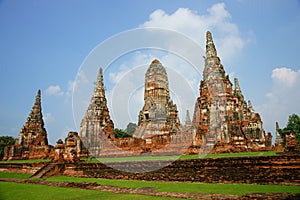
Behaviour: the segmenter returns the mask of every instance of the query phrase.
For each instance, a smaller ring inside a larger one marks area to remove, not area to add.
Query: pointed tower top
[[[36,121],[36,122],[41,124],[44,125],[42,113],[41,102],[41,92],[42,91],[38,90],[37,95],[36,95],[34,104],[30,113],[27,119],[26,124],[28,123],[29,125],[32,121]]]
[[[212,78],[215,79],[216,77],[221,79],[225,76],[225,72],[223,67],[220,62],[220,58],[217,56],[217,52],[213,41],[211,33],[208,31],[207,30],[206,37],[206,51],[205,64],[203,72],[203,80],[206,81]]]
[[[238,78],[234,78],[235,91],[238,92],[242,91],[240,89],[240,88],[238,80]]]
[[[189,111],[188,109],[186,112],[186,115],[185,126],[191,126],[191,121]]]
[[[146,75],[147,77],[147,74],[156,74],[158,70],[159,71],[163,73],[166,74],[166,70],[163,66],[162,64],[158,59],[154,59],[151,63],[147,70]]]
[[[240,88],[239,83],[237,78],[234,78],[234,82],[235,88],[234,92],[235,94],[236,95],[241,98],[244,99],[243,95]]]
[[[252,104],[250,100],[248,100],[248,107],[251,112],[255,112],[254,111]]]
[[[36,96],[34,105],[41,106],[41,90],[39,89]]]
[[[277,146],[282,144],[282,140],[283,141],[279,132],[280,130],[278,122],[276,122],[276,134],[275,147],[277,144]]]
[[[152,61],[152,64],[159,64],[160,63],[159,60],[155,59]]]
[[[276,122],[276,131],[280,129],[279,126],[278,122]]]
[[[206,36],[206,58],[215,57],[217,57],[217,52],[213,41],[211,32],[207,31]]]
[[[105,97],[105,93],[103,79],[103,71],[101,67],[100,66],[99,71],[95,87],[93,97]]]

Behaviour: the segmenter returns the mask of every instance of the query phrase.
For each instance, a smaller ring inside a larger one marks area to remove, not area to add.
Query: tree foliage
[[[290,115],[288,120],[287,127],[284,129],[289,130],[290,130],[296,133],[300,133],[300,118],[297,114],[293,114],[291,115]]]
[[[298,141],[298,145],[300,146],[300,117],[296,114],[292,114],[291,116],[290,114],[286,127],[281,130],[280,133],[282,134],[287,131],[293,131],[295,133],[297,141]]]
[[[114,130],[114,134],[116,138],[122,138],[131,137],[131,135],[127,134],[124,130],[116,128]]]
[[[133,135],[134,131],[136,130],[137,126],[135,123],[130,122],[127,126],[126,131],[127,134],[129,135]]]
[[[14,138],[10,136],[0,136],[0,159],[1,161],[4,155],[4,149],[7,145],[8,146],[15,144],[15,138]]]

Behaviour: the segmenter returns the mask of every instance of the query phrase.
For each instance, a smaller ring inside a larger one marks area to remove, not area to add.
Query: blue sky
[[[246,100],[251,100],[255,110],[261,114],[266,132],[274,132],[275,121],[279,122],[280,126],[285,126],[288,116],[293,113],[300,114],[299,98],[300,72],[299,52],[300,48],[299,34],[300,30],[300,1],[283,1],[276,0],[252,1],[242,0],[232,1],[102,1],[33,1],[1,0],[0,5],[0,65],[1,69],[0,88],[1,92],[0,109],[0,135],[10,135],[17,137],[33,105],[35,96],[38,89],[42,89],[42,99],[43,113],[50,143],[54,145],[58,138],[65,138],[67,131],[77,130],[73,119],[72,100],[72,90],[80,67],[91,51],[99,44],[117,34],[131,29],[149,27],[158,27],[177,31],[189,37],[204,48],[205,32],[208,29],[212,31],[217,50],[226,71],[232,78],[237,77]],[[125,74],[133,64],[133,60],[144,59],[147,64],[155,55],[146,51],[133,53],[133,57],[126,62],[126,56],[118,62],[121,67],[112,68],[104,73],[108,98],[112,97],[110,88],[114,88],[114,78]],[[195,75],[190,80],[197,97],[202,71],[199,76]],[[130,120],[137,121],[137,112],[136,118],[124,119],[125,123]],[[165,67],[171,62],[163,59]],[[198,71],[202,70],[204,66],[199,66]],[[139,103],[136,109],[141,109]],[[93,90],[92,84],[89,90]]]

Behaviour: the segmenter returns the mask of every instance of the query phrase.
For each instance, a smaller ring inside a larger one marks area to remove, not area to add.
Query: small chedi
[[[206,49],[205,64],[203,74],[203,79],[200,84],[200,96],[196,101],[193,120],[193,144],[202,148],[206,153],[211,152],[216,152],[214,153],[254,150],[259,150],[266,147],[265,133],[263,128],[261,119],[259,114],[254,112],[254,110],[250,101],[246,102],[241,91],[237,78],[234,79],[234,88],[231,86],[233,85],[226,74],[219,58],[210,32],[207,32],[206,39]],[[271,135],[268,136],[270,139]]]
[[[79,161],[80,158],[88,158],[89,154],[88,150],[86,149],[77,132],[69,132],[67,137],[65,140],[65,145],[61,139],[58,140],[55,147],[54,148],[54,155],[53,162],[66,162],[73,163]]]
[[[39,89],[35,99],[35,102],[25,124],[22,128],[20,132],[19,137],[17,140],[15,145],[10,146],[6,147],[3,160],[9,160],[30,159],[41,159],[48,158],[53,148],[52,146],[48,145],[47,133],[44,127],[44,123],[42,114],[41,99],[41,92]]]
[[[280,129],[279,126],[278,122],[276,122],[276,138],[274,148],[275,150],[280,151],[284,150],[283,144],[283,140],[279,132]]]

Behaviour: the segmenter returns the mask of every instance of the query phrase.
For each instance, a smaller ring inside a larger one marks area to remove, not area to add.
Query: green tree
[[[1,161],[4,155],[4,149],[7,145],[8,146],[15,144],[16,139],[10,136],[0,136],[0,159]]]
[[[131,135],[128,135],[125,131],[121,129],[115,128],[114,130],[114,134],[116,138],[120,138],[131,137]]]
[[[280,131],[280,132],[283,137],[282,133],[286,131],[293,131],[295,133],[297,141],[298,141],[298,145],[300,146],[300,118],[297,114],[293,114],[289,116],[288,122],[286,127]]]
[[[135,123],[130,122],[127,126],[126,131],[128,135],[133,135],[134,131],[136,130],[137,126]]]

